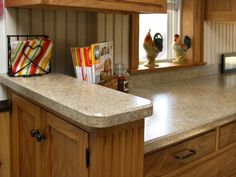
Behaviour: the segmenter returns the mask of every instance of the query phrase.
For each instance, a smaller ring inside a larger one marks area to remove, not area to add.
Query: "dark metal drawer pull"
[[[187,149],[183,151],[178,153],[179,154],[175,154],[174,157],[179,160],[183,160],[195,155],[196,153],[196,151],[192,149]]]

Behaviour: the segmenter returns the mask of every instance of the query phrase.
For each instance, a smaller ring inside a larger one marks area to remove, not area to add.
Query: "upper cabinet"
[[[150,13],[155,13],[160,12],[165,13],[167,10],[167,1],[165,0],[33,0],[35,1],[29,0],[6,0],[6,6],[9,7],[25,7],[52,6],[57,7],[55,6],[73,7],[97,10],[99,11],[104,10],[111,10],[129,12]]]
[[[205,0],[205,20],[216,21],[236,21],[236,1],[234,0]]]

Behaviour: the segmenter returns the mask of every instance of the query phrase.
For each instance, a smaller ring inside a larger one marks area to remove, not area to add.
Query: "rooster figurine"
[[[186,61],[185,56],[188,50],[191,46],[191,39],[190,37],[186,35],[184,38],[184,43],[182,43],[182,40],[181,40],[179,35],[177,34],[175,34],[174,39],[174,43],[173,48],[176,53],[177,58],[173,60],[174,63],[179,64],[183,64],[187,62],[187,59]]]
[[[147,60],[148,60],[146,64],[144,65],[147,67],[152,67],[150,68],[158,66],[159,65],[155,64],[155,58],[157,57],[158,53],[162,51],[163,47],[163,38],[161,34],[160,33],[156,33],[154,36],[154,40],[153,41],[152,37],[150,33],[151,31],[150,29],[146,36],[144,40],[144,42],[143,46],[147,54]]]

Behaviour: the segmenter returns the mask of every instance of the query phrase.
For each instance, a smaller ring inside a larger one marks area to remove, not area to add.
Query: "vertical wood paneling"
[[[86,14],[81,12],[80,11],[77,15],[79,16],[77,18],[78,22],[77,20],[78,28],[78,41],[77,46],[82,47],[84,47],[86,44]]]
[[[122,25],[123,27],[122,32],[123,30],[122,36],[123,34],[122,39],[123,37],[122,44],[123,49],[122,52],[122,60],[124,64],[128,67],[129,61],[129,17],[128,15],[124,15],[123,18],[123,25]]]
[[[125,63],[128,68],[129,52],[129,15],[102,13],[81,12],[77,11],[37,9],[9,9],[6,16],[7,20],[7,34],[48,34],[53,41],[54,45],[53,52],[52,71],[57,72],[74,75],[74,71],[71,58],[70,47],[74,46],[83,47],[87,46],[95,42],[110,41],[114,41],[114,63]]]
[[[67,16],[66,34],[67,38],[66,45],[66,73],[72,76],[74,75],[73,65],[72,60],[70,49],[71,47],[76,46],[76,43],[77,41],[75,37],[77,32],[77,27],[76,29],[77,24],[75,23],[76,19],[76,12],[74,11],[68,11]]]
[[[115,44],[114,48],[115,52],[114,57],[115,62],[120,63],[122,63],[122,15],[118,14],[115,15],[114,30],[114,40]]]
[[[29,34],[30,32],[30,10],[28,9],[19,9],[18,12],[18,33],[21,34]]]
[[[30,10],[32,14],[32,16],[30,16],[30,24],[32,25],[30,25],[32,29],[32,32],[30,33],[35,34],[42,34],[43,32],[43,23],[39,23],[39,22],[43,22],[43,10],[36,9],[34,10]]]
[[[50,36],[50,39],[53,41],[54,45],[52,53],[53,53],[52,64],[53,68],[52,66],[52,71],[56,71],[56,67],[55,66],[56,64],[54,55],[56,52],[55,35],[56,22],[55,20],[56,12],[51,10],[45,10],[44,13],[44,20],[43,31],[44,31],[46,35]]]
[[[129,60],[129,27],[129,20],[130,16],[128,15],[114,14],[109,14],[99,13],[98,15],[98,19],[97,23],[98,31],[97,33],[98,37],[98,41],[113,41],[114,43],[114,64],[117,63],[124,63],[128,68]]]
[[[17,26],[16,22],[17,16],[16,18],[17,12],[17,10],[12,8],[8,8],[10,9],[7,9],[6,14],[6,32],[7,36],[9,34],[16,34],[17,32]]]
[[[56,36],[55,40],[56,46],[56,53],[54,53],[55,58],[54,58],[56,66],[56,70],[61,72],[64,73],[65,73],[65,66],[66,60],[65,62],[66,55],[66,51],[65,53],[66,48],[65,44],[66,36],[65,38],[66,30],[66,12],[61,10],[58,10],[56,13]]]
[[[86,28],[86,46],[87,46],[93,43],[97,42],[97,34],[94,32],[98,31],[97,24],[97,14],[93,13],[86,13],[86,26],[85,24]]]
[[[236,24],[234,23],[215,22],[207,21],[209,22],[205,22],[204,31],[205,29],[204,38],[204,47],[205,55],[204,53],[205,61],[209,64],[216,64],[220,63],[221,54],[225,53],[236,52]]]
[[[109,41],[113,41],[113,25],[114,21],[113,23],[114,15],[115,14],[106,14],[106,40]]]
[[[99,13],[97,17],[97,21],[98,25],[99,25],[97,34],[98,38],[98,42],[102,42],[106,40],[106,14],[102,13]]]

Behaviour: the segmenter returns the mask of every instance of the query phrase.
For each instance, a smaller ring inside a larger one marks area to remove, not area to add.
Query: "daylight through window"
[[[139,17],[139,59],[140,63],[142,63],[146,61],[146,53],[143,47],[144,38],[150,29],[152,37],[157,33],[160,32],[163,37],[163,51],[158,55],[157,60],[162,61],[170,60],[174,58],[175,54],[172,48],[174,41],[174,34],[178,33],[180,32],[180,28],[181,2],[180,0],[168,0],[168,7],[167,14],[140,14]]]

